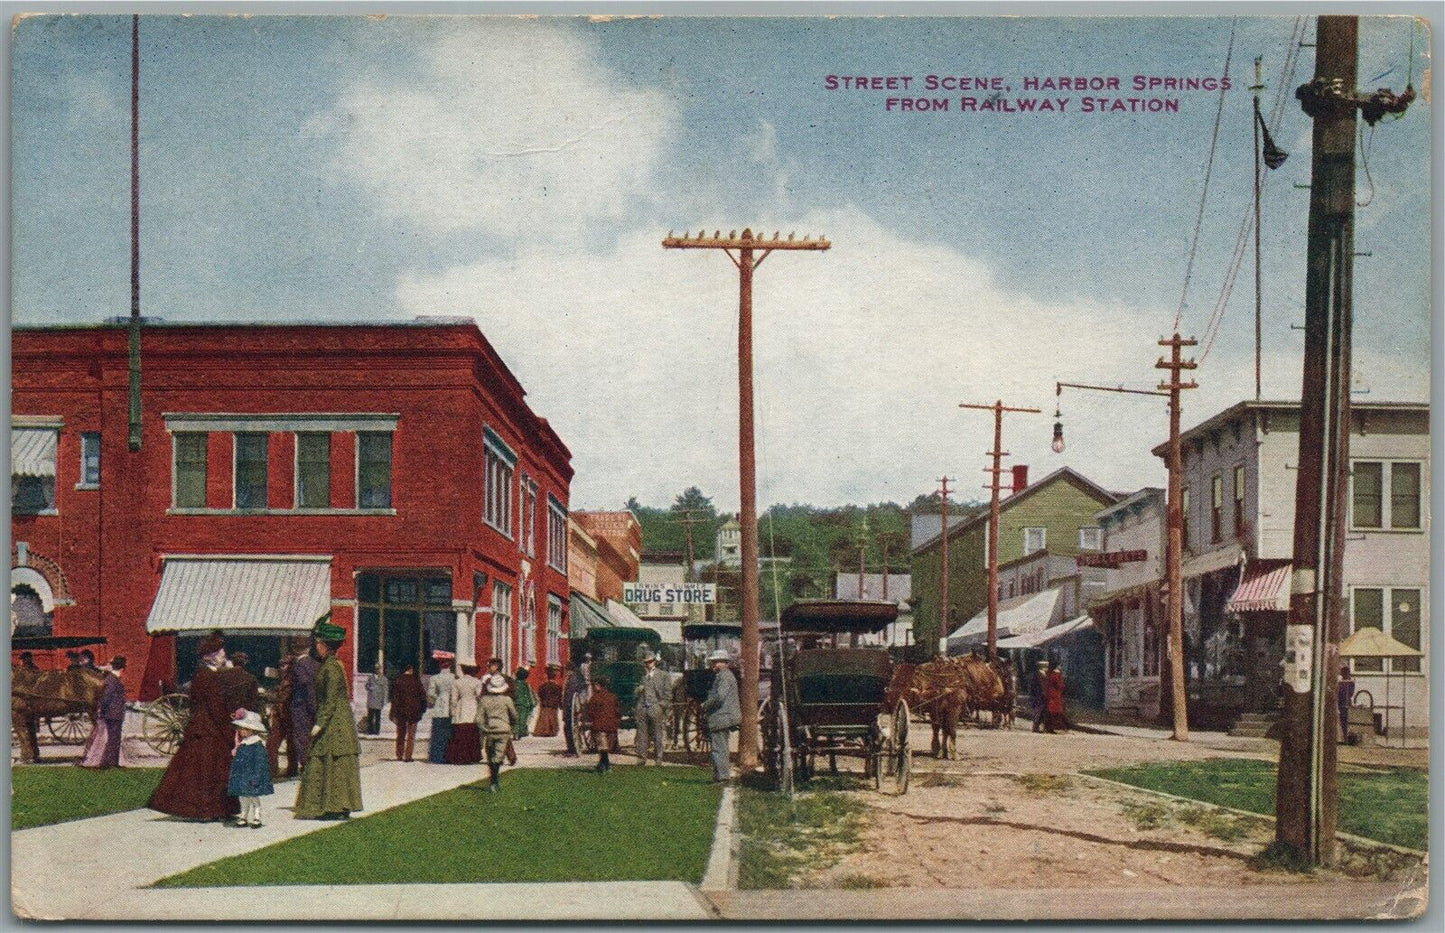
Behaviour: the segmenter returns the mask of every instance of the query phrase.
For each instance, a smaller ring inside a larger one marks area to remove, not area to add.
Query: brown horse
[[[83,712],[92,714],[99,699],[104,680],[104,672],[93,668],[78,668],[63,670],[36,670],[12,667],[12,728],[19,742],[22,762],[35,763],[39,761],[38,740],[39,719]]]
[[[936,659],[917,665],[901,665],[893,689],[898,689],[901,678],[906,677],[907,686],[901,689],[902,696],[909,702],[910,711],[927,716],[932,729],[931,751],[935,757],[957,758],[957,723],[970,702],[966,684],[955,665],[949,659]]]

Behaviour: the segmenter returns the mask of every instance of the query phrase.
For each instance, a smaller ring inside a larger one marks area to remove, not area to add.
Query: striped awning
[[[47,428],[11,428],[11,476],[54,477],[56,473],[56,463],[58,431]]]
[[[1292,562],[1287,559],[1256,560],[1246,567],[1241,581],[1227,604],[1227,611],[1238,613],[1249,612],[1279,611],[1286,612],[1289,608],[1291,569]]]
[[[246,631],[309,632],[331,609],[331,558],[327,556],[229,556],[170,556],[165,559],[160,586],[146,622],[147,634],[213,630]]]

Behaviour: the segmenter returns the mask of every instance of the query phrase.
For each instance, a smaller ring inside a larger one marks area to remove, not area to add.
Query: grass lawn
[[[144,807],[164,773],[162,768],[128,768],[97,770],[61,765],[12,766],[12,830],[18,830]]]
[[[242,885],[521,882],[616,880],[665,880],[700,881],[709,855],[720,792],[702,769],[622,767],[600,776],[589,769],[523,769],[504,773],[501,793],[487,793],[484,780],[241,855],[214,862],[156,882],[157,887],[194,887]]]
[[[1425,772],[1411,769],[1374,770],[1341,765],[1339,776],[1341,797],[1337,822],[1342,831],[1387,843],[1423,850],[1427,848],[1428,828],[1428,777]],[[1215,759],[1183,763],[1153,764],[1088,772],[1106,778],[1183,797],[1273,816],[1275,808],[1276,766],[1274,762],[1242,759]]]
[[[741,889],[785,889],[797,886],[809,872],[829,869],[857,846],[867,822],[866,806],[857,796],[839,792],[825,777],[810,782],[809,790],[790,800],[787,796],[772,790],[745,784],[739,790],[738,823],[741,840],[738,882]]]

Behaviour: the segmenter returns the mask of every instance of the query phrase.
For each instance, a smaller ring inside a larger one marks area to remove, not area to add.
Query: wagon
[[[702,705],[711,689],[715,673],[707,662],[707,657],[714,651],[722,650],[737,658],[740,654],[741,630],[740,625],[717,623],[684,624],[682,631],[685,649],[685,662],[681,680],[674,694],[673,718],[676,744],[689,752],[711,750]]]
[[[897,619],[897,604],[879,601],[810,600],[797,602],[784,610],[772,673],[771,694],[763,714],[765,767],[783,789],[790,789],[794,780],[807,781],[815,771],[818,757],[825,756],[835,766],[838,758],[855,757],[864,762],[864,773],[881,791],[886,776],[894,793],[907,792],[911,768],[908,704],[900,697],[889,696],[894,667],[886,647],[858,647],[856,635],[881,631]]]
[[[653,629],[630,627],[597,627],[589,630],[584,638],[573,641],[571,650],[574,658],[592,654],[590,674],[593,679],[607,678],[612,692],[618,696],[621,729],[635,729],[636,692],[646,671],[641,657],[647,650],[657,654],[661,646],[661,635]],[[586,695],[578,694],[573,700],[573,721],[574,739],[579,750],[592,751],[590,724],[586,712]]]

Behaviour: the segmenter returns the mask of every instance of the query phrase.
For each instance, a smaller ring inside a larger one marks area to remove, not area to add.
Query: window
[[[81,442],[80,487],[95,488],[100,485],[101,463],[101,451],[100,442],[101,436],[99,432],[83,432],[80,436]]]
[[[387,676],[394,677],[410,664],[420,673],[433,674],[439,671],[439,663],[432,657],[435,651],[455,652],[457,648],[457,616],[451,605],[452,582],[449,577],[384,576],[374,573],[361,573],[356,576],[357,614],[356,670],[361,673],[370,673],[381,660]]]
[[[1364,628],[1377,628],[1407,646],[1420,650],[1421,645],[1421,605],[1423,593],[1419,588],[1393,588],[1357,587],[1352,590],[1351,605],[1351,631],[1358,631]],[[1390,673],[1420,672],[1420,658],[1389,658]],[[1356,672],[1385,672],[1385,660],[1378,658],[1354,658],[1352,666]]]
[[[362,509],[392,509],[392,434],[388,432],[357,432],[357,506]]]
[[[536,615],[537,611],[534,581],[529,580],[524,591],[523,603],[521,611],[520,638],[521,642],[519,655],[521,662],[530,666],[536,664]]]
[[[1211,543],[1217,543],[1222,540],[1223,522],[1223,485],[1222,476],[1217,474],[1211,478]]]
[[[208,434],[199,432],[173,434],[174,467],[173,471],[174,491],[174,507],[179,508],[204,508],[206,503],[207,454]]]
[[[1120,604],[1115,604],[1110,613],[1111,617],[1107,632],[1106,656],[1109,676],[1115,678],[1124,676],[1123,664],[1124,650],[1124,615]]]
[[[514,475],[516,456],[494,431],[484,428],[484,522],[509,538],[513,537],[512,524],[512,503]]]
[[[11,428],[12,477],[12,514],[25,514],[53,513],[56,509],[55,484],[59,431],[51,428]]]
[[[1180,503],[1181,511],[1181,548],[1187,552],[1190,548],[1190,525],[1191,503],[1190,488],[1186,486],[1181,489]]]
[[[1160,672],[1158,641],[1158,631],[1156,617],[1151,603],[1146,602],[1145,609],[1143,632],[1143,675],[1148,676],[1158,676]]]
[[[1046,535],[1047,529],[1043,527],[1030,527],[1024,529],[1024,554],[1028,555],[1046,549]]]
[[[264,509],[267,504],[267,457],[268,435],[261,433],[236,433],[235,439],[234,484],[234,507],[238,509]]]
[[[1245,469],[1243,464],[1234,466],[1233,475],[1233,528],[1236,536],[1244,534],[1246,525],[1245,504],[1246,476]]]
[[[297,471],[296,476],[296,507],[300,509],[316,509],[327,508],[330,504],[330,433],[297,433],[296,438]]]
[[[1351,493],[1351,526],[1360,529],[1378,529],[1417,530],[1422,528],[1422,465],[1418,462],[1367,462],[1357,461],[1352,464]]]
[[[1096,551],[1102,549],[1102,529],[1098,527],[1081,527],[1078,531],[1078,546],[1080,550],[1092,550]]]
[[[492,657],[501,658],[504,670],[512,670],[511,633],[512,612],[511,608],[512,586],[498,581],[493,584],[492,615]]]
[[[561,573],[567,573],[567,516],[565,508],[549,494],[548,499],[548,528],[547,561],[551,567]]]
[[[562,633],[562,600],[558,597],[549,593],[547,601],[548,605],[547,634],[546,641],[546,656],[543,663],[561,663],[560,648]]]
[[[529,476],[523,474],[521,485],[522,495],[522,507],[521,552],[530,557],[536,557],[536,526],[537,498],[538,486]]]

